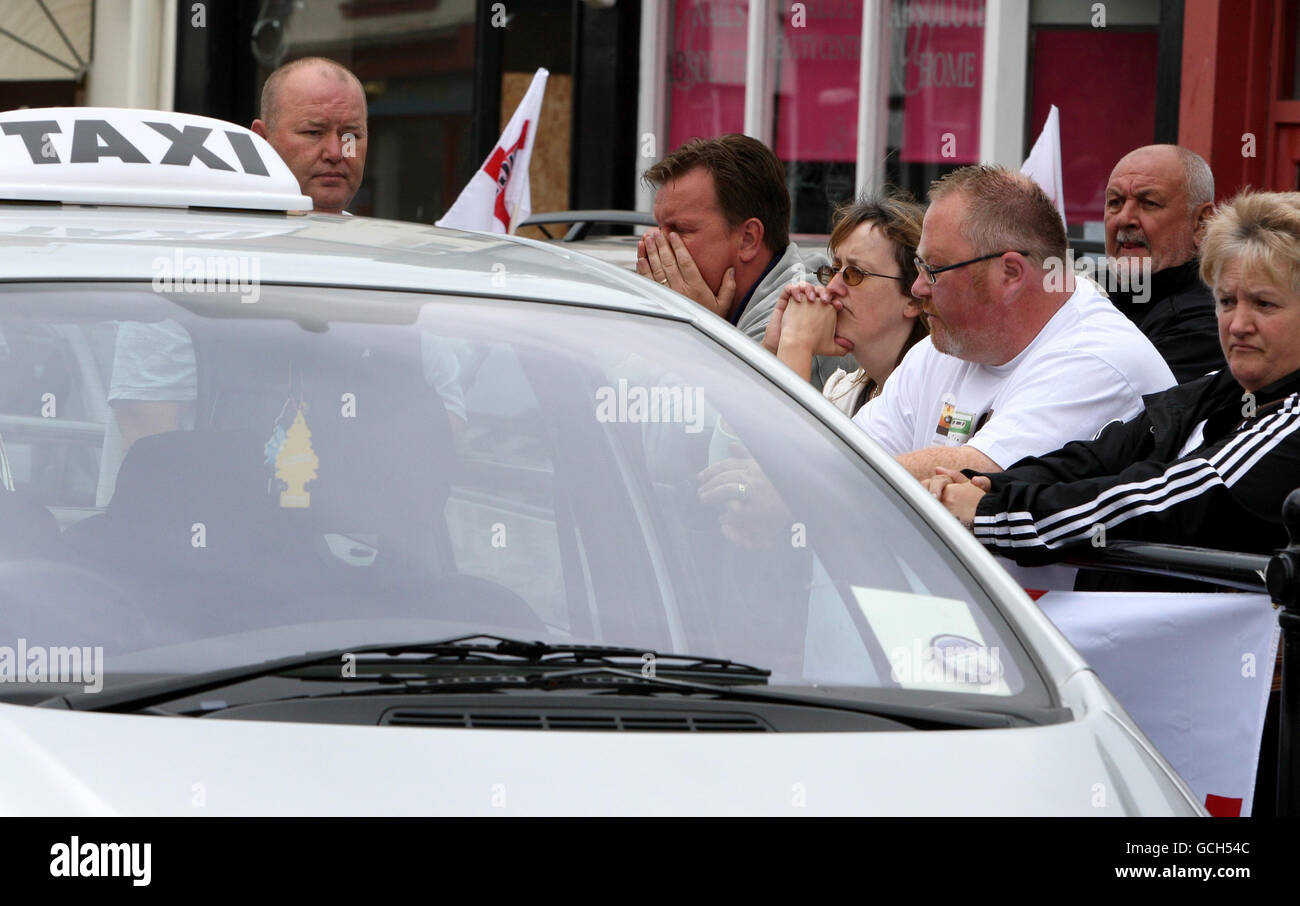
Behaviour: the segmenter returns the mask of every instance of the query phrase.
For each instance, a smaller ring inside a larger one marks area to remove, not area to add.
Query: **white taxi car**
[[[5,485],[0,505],[0,811],[13,814],[1201,814],[1197,801],[1075,652],[990,556],[830,404],[721,319],[639,277],[553,244],[369,219],[311,214],[290,173],[260,137],[232,124],[174,113],[80,108],[0,113],[0,434]]]

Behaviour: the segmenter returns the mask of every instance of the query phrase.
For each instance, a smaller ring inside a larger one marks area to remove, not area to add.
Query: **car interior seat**
[[[420,378],[418,352],[395,348],[389,336],[368,344],[364,335],[334,342],[289,323],[221,321],[210,331],[191,326],[200,376],[195,430],[170,432],[138,439],[125,458],[106,512],[68,529],[78,553],[119,574],[130,563],[156,581],[142,596],[163,609],[172,585],[183,600],[197,596],[217,612],[204,624],[229,626],[233,607],[250,611],[242,617],[253,624],[293,606],[316,617],[351,617],[388,609],[389,615],[439,616],[540,629],[541,621],[521,598],[499,585],[455,574],[444,511],[457,461],[444,406]],[[304,494],[298,506],[283,505],[286,473],[296,470]],[[303,426],[277,450],[268,446],[277,427],[291,426],[300,413]],[[339,547],[372,550],[370,558],[340,556]],[[300,457],[295,467],[285,468],[285,456]]]
[[[44,559],[57,557],[62,549],[60,532],[55,518],[49,509],[24,490],[10,491],[0,488],[0,560],[7,561],[29,559]]]

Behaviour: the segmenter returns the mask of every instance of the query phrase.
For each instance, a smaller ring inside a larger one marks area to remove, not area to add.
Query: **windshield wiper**
[[[402,642],[367,645],[291,656],[243,666],[183,675],[95,693],[75,693],[42,701],[38,706],[90,711],[133,712],[170,701],[251,680],[327,665],[340,669],[337,679],[344,679],[341,668],[348,656],[359,669],[385,663],[381,658],[363,658],[364,654],[394,658],[420,653],[428,657],[402,660],[400,666],[459,666],[496,671],[521,667],[552,668],[595,664],[611,668],[619,667],[614,658],[633,658],[638,665],[652,660],[657,670],[695,673],[728,682],[765,683],[771,671],[723,659],[651,651],[618,646],[557,644],[478,634],[424,642]]]
[[[37,707],[132,714],[171,701],[247,681],[328,666],[331,674],[298,675],[299,679],[360,683],[364,688],[291,698],[391,694],[445,694],[521,690],[590,690],[597,693],[707,695],[724,701],[744,701],[854,712],[893,720],[921,730],[998,728],[1043,722],[1033,716],[1004,711],[882,701],[766,687],[771,671],[719,658],[656,652],[621,646],[553,644],[487,635],[471,635],[433,641],[375,644],[292,656],[244,666],[173,677],[95,693],[75,693],[46,700]],[[456,668],[452,675],[400,675],[393,667]],[[341,669],[345,655],[355,658],[358,676],[344,678]],[[655,660],[655,672],[639,670],[648,655]],[[618,658],[633,659],[634,669],[621,669]],[[363,676],[361,667],[388,667]],[[684,676],[679,680],[659,673]]]
[[[776,704],[852,712],[895,721],[917,730],[1006,728],[1036,722],[1026,716],[997,711],[853,699],[819,693],[811,694],[786,688],[723,686],[691,679],[682,680],[646,674],[605,666],[530,674],[458,675],[393,681],[405,692],[416,694],[456,694],[514,690],[536,690],[549,691],[587,689],[617,694],[653,695],[663,693],[710,696],[720,701]],[[389,685],[338,693],[346,697],[390,695],[396,691]],[[305,698],[318,698],[323,696],[301,696]]]
[[[619,668],[634,667],[639,670],[646,664],[653,662],[655,671],[683,672],[733,681],[763,682],[772,674],[770,670],[726,659],[688,654],[666,653],[632,647],[523,641],[492,635],[481,634],[465,636],[432,646],[416,649],[416,653],[429,653],[429,657],[405,662],[417,666],[451,664],[490,667],[529,665],[546,667],[571,666],[607,666]],[[358,666],[376,663],[357,659]],[[475,643],[481,639],[489,640],[490,644]],[[622,663],[629,659],[633,664]]]

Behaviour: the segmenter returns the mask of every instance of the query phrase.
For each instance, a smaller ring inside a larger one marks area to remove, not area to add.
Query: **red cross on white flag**
[[[501,233],[513,233],[518,224],[531,215],[531,193],[529,177],[529,166],[548,75],[547,69],[539,69],[503,132],[496,146],[444,216],[436,222],[436,226]]]

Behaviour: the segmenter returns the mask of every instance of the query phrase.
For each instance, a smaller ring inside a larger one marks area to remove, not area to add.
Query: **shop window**
[[[669,148],[660,149],[660,158],[690,139],[743,131],[748,3],[743,0],[675,0],[673,7],[672,35],[668,61],[669,105]]]
[[[779,37],[775,45],[775,151],[785,164],[793,208],[792,232],[828,234],[834,207],[853,198],[856,165],[862,20],[862,0],[821,0],[783,9]]]
[[[348,66],[364,84],[368,106],[369,143],[364,180],[349,209],[354,214],[431,223],[446,211],[482,160],[473,145],[475,34],[475,0],[402,3],[324,0],[301,0],[276,6],[275,28],[256,28],[255,56],[261,65],[256,91],[275,67],[298,57],[324,56]]]
[[[890,72],[888,150],[885,167],[887,182],[912,191],[920,200],[926,197],[931,182],[944,174],[979,159],[980,124],[985,4],[982,0],[898,0],[891,5],[889,23],[890,45]]]
[[[1300,100],[1300,5],[1300,3],[1290,0],[1285,9],[1287,27],[1284,28],[1282,43],[1284,59],[1288,59],[1289,65],[1285,66],[1290,75],[1290,90],[1283,93],[1283,97],[1294,100]]]
[[[1082,228],[1084,239],[1101,239],[1105,189],[1113,166],[1131,150],[1154,142],[1157,81],[1159,3],[1142,0],[1127,4],[1107,4],[1105,25],[1099,27],[1091,2],[1034,2],[1030,20],[1029,118],[1026,123],[1026,155],[1054,103],[1060,111],[1062,172],[1067,224]]]

